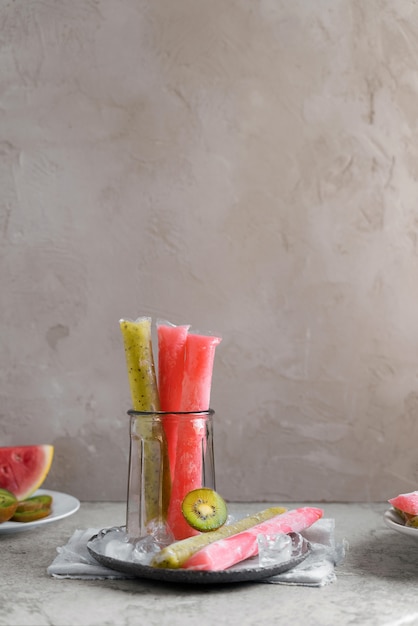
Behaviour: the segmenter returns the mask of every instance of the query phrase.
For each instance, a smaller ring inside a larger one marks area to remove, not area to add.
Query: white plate
[[[384,521],[387,526],[392,529],[402,534],[410,536],[418,540],[418,528],[409,527],[405,525],[402,519],[396,512],[394,509],[388,509],[384,514]]]
[[[78,499],[70,495],[50,490],[44,490],[40,489],[32,495],[51,495],[53,499],[52,506],[52,511],[50,515],[44,518],[30,522],[17,522],[9,521],[0,523],[0,535],[4,534],[21,532],[36,528],[44,524],[50,523],[67,517],[75,513],[80,508],[80,503]]]

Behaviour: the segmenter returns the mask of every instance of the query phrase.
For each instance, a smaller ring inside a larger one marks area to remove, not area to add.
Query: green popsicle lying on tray
[[[230,524],[222,526],[220,529],[184,539],[176,542],[164,548],[156,554],[151,563],[151,565],[155,567],[176,569],[181,567],[194,553],[213,542],[230,536],[248,529],[260,523],[285,512],[287,510],[282,507],[271,507],[258,513],[246,517]]]

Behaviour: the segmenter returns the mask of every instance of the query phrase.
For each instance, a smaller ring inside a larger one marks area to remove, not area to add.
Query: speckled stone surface
[[[249,583],[200,588],[138,580],[98,581],[59,580],[48,577],[46,570],[56,555],[56,547],[64,545],[76,529],[124,524],[124,510],[123,503],[82,503],[79,513],[39,529],[13,535],[0,535],[1,556],[0,565],[0,626],[169,626],[194,624],[249,625],[275,624],[320,626],[351,625],[396,626],[406,624],[418,624],[418,596],[416,592],[418,577],[418,541],[388,529],[382,519],[387,504],[323,504],[324,516],[336,519],[336,538],[349,540],[349,549],[344,562],[337,570],[337,581],[322,588],[311,588]],[[233,513],[255,512],[261,508],[259,504],[230,505]]]

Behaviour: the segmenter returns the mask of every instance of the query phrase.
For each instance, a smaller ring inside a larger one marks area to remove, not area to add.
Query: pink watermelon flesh
[[[52,462],[54,446],[46,444],[44,445],[0,447],[0,488],[4,488],[11,492],[20,500],[27,498],[37,490],[44,481],[49,471]]]
[[[394,507],[406,513],[413,515],[418,515],[418,491],[414,491],[409,493],[401,494],[387,501]]]

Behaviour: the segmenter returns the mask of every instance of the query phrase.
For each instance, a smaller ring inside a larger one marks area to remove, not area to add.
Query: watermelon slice
[[[54,449],[52,445],[45,444],[45,445],[19,446],[7,447],[0,447],[0,488],[6,489],[14,494],[18,500],[22,500],[33,494],[44,482],[52,464]]]
[[[411,515],[418,515],[418,491],[402,494],[388,500],[391,505],[398,510]]]

